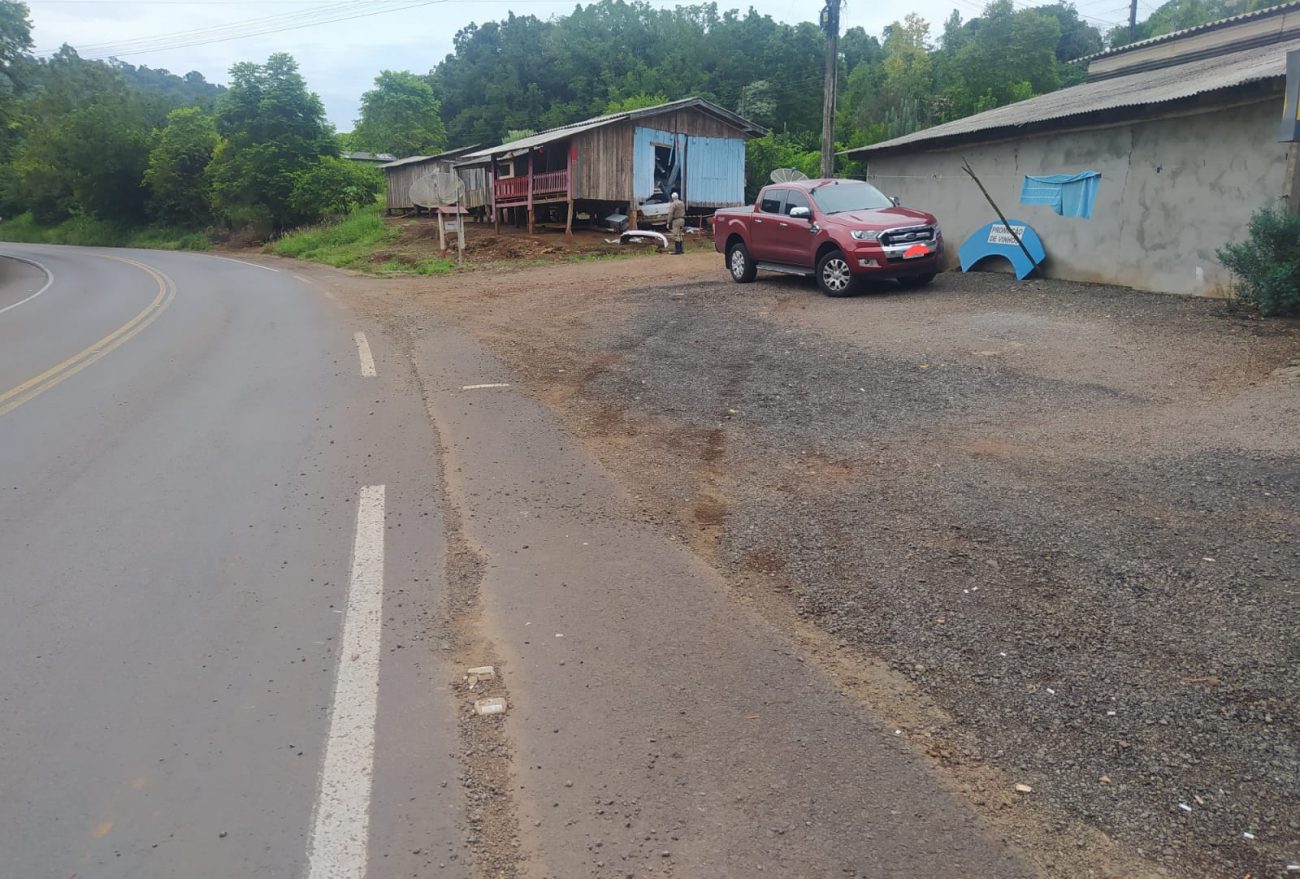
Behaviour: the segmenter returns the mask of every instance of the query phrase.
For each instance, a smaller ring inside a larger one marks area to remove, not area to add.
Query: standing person
[[[674,244],[674,255],[683,254],[683,235],[685,223],[686,208],[684,203],[677,192],[672,192],[668,216],[669,227]]]

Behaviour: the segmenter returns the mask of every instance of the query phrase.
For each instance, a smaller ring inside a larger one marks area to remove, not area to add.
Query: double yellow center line
[[[130,259],[102,254],[95,255],[133,266],[145,272],[157,283],[158,293],[151,303],[128,322],[73,356],[0,395],[0,417],[52,388],[96,362],[136,335],[156,319],[175,297],[175,284],[169,277],[147,265]]]

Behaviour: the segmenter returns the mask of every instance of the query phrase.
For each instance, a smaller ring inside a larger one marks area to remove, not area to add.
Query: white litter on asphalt
[[[477,700],[474,704],[474,709],[476,714],[482,716],[500,714],[505,713],[507,706],[505,698],[497,697]]]
[[[479,683],[483,681],[490,681],[496,678],[495,671],[492,666],[484,666],[467,669],[466,679],[471,690]]]
[[[482,383],[480,384],[475,384],[462,386],[461,390],[473,390],[510,387],[510,383]]]

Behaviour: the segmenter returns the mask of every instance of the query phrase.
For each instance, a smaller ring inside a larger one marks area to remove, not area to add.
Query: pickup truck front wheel
[[[850,271],[847,260],[840,250],[826,252],[817,262],[816,271],[817,282],[821,290],[825,295],[833,297],[842,297],[850,295],[854,290],[856,283]]]
[[[755,279],[757,269],[744,243],[738,241],[730,246],[727,251],[727,263],[728,269],[734,281],[738,283],[746,283],[751,282]]]

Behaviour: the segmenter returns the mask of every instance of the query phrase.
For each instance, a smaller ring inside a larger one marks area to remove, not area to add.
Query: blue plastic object
[[[1009,219],[1009,224],[1020,238],[1033,260],[1031,261],[1016,243],[1009,230],[999,221],[992,222],[975,231],[960,247],[958,253],[963,272],[968,272],[983,259],[993,256],[1005,257],[1012,264],[1018,279],[1024,280],[1047,256],[1039,235],[1025,221]]]
[[[1096,171],[1086,171],[1073,175],[1057,174],[1025,177],[1020,200],[1022,204],[1033,204],[1050,206],[1058,215],[1090,219],[1101,179],[1101,173]]]

